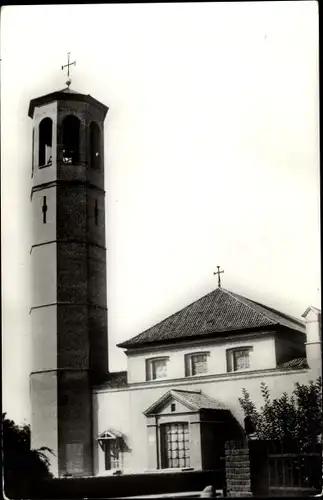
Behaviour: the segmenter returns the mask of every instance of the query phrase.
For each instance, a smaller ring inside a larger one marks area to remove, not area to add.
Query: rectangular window
[[[164,358],[160,358],[150,359],[146,360],[146,378],[147,380],[151,380],[162,379],[167,377],[167,369],[168,357],[162,357]]]
[[[227,349],[227,370],[228,372],[245,370],[250,368],[250,352],[252,351],[252,347],[243,347],[241,348]]]
[[[189,441],[189,430],[188,423],[174,423],[170,424],[165,424],[161,426],[162,452],[162,468],[182,468],[190,466]]]
[[[205,374],[208,372],[207,360],[209,353],[196,353],[192,354],[186,355],[185,359],[185,363],[186,367],[185,368],[186,376],[191,376]]]
[[[111,439],[104,441],[104,446],[105,466],[105,470],[118,469],[120,464],[119,457],[120,450],[118,445],[117,440]]]

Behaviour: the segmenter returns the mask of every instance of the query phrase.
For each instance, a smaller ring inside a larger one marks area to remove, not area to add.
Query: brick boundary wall
[[[226,491],[228,497],[252,497],[251,482],[251,472],[249,446],[247,442],[227,441],[225,448],[225,458],[226,480]]]
[[[48,500],[85,499],[102,499],[140,496],[146,498],[150,495],[154,495],[158,498],[165,494],[175,496],[177,492],[182,494],[194,492],[201,492],[211,484],[213,490],[222,490],[225,486],[224,469],[212,470],[169,472],[155,472],[139,474],[126,474],[122,475],[81,478],[65,478],[36,481],[26,484],[21,483],[6,489],[6,496],[12,499]]]
[[[258,497],[271,496],[291,496],[300,497],[309,495],[314,496],[317,492],[315,487],[308,487],[295,484],[274,484],[269,485],[269,451],[270,441],[254,440],[244,441],[230,441],[226,443],[225,450],[226,489],[228,497],[249,497],[254,496]],[[312,457],[312,461],[316,457]],[[318,489],[321,489],[321,484]]]

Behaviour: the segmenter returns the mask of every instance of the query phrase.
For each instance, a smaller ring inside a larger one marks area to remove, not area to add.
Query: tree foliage
[[[52,477],[52,475],[49,471],[50,462],[47,454],[52,453],[50,449],[44,446],[38,449],[31,449],[30,428],[28,425],[18,426],[3,413],[2,416],[2,440],[4,485],[6,493],[10,497],[17,489],[33,482]]]
[[[298,440],[303,449],[313,447],[319,440],[322,433],[322,379],[318,378],[315,382],[311,381],[308,385],[296,383],[291,397],[285,392],[278,398],[272,399],[267,385],[263,381],[261,384],[261,391],[264,404],[258,409],[251,399],[249,392],[245,389],[241,389],[243,397],[239,398],[239,403],[243,410],[245,417],[251,424],[257,439],[279,440],[283,441]]]

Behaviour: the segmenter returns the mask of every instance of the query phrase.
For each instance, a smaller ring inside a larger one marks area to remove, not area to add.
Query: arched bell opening
[[[76,116],[70,115],[63,120],[62,131],[63,129],[63,135],[62,160],[64,164],[75,164],[79,162],[80,150],[79,152],[80,140],[80,120]]]
[[[52,137],[53,123],[50,117],[46,117],[40,122],[39,127],[39,167],[52,165]]]

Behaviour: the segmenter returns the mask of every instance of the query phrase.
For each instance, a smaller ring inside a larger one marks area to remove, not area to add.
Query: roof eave
[[[204,341],[209,339],[213,341],[218,339],[220,340],[224,339],[229,336],[233,336],[249,334],[261,334],[265,334],[277,330],[277,328],[288,328],[284,326],[279,324],[270,324],[272,325],[236,330],[212,331],[206,332],[200,335],[172,338],[160,340],[152,341],[141,342],[131,343],[131,340],[127,341],[117,344],[117,347],[130,350],[131,349],[137,349],[146,348],[150,346],[155,346],[167,344],[175,344],[181,342],[185,342],[202,340]]]

